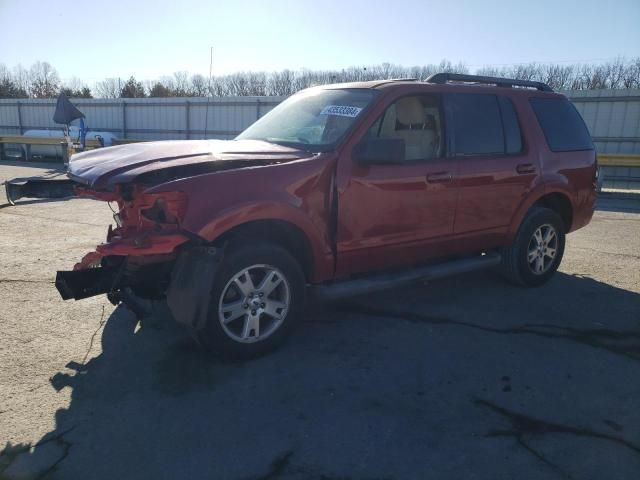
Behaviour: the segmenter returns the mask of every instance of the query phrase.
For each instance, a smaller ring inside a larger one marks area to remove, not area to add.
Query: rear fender
[[[529,194],[516,211],[512,218],[507,234],[506,242],[509,244],[513,241],[524,218],[529,210],[544,196],[553,193],[560,193],[567,197],[571,203],[572,209],[575,210],[575,207],[572,193],[566,185],[559,183],[555,183],[553,184],[540,184],[533,190]]]

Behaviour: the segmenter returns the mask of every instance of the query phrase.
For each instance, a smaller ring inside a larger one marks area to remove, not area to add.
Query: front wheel
[[[524,286],[539,286],[545,283],[554,275],[560,264],[563,256],[565,244],[565,226],[558,214],[548,208],[534,207],[525,217],[516,235],[513,244],[502,251],[503,258],[501,268],[503,275],[512,282]]]
[[[261,355],[272,350],[281,343],[291,331],[298,317],[304,302],[305,282],[303,273],[297,261],[285,250],[275,245],[264,244],[233,247],[228,249],[213,282],[207,322],[205,328],[197,333],[198,340],[213,353],[221,357],[231,359],[247,359]]]

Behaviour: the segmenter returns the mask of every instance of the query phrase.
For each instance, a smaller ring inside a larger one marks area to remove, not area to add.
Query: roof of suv
[[[505,78],[443,73],[431,75],[426,81],[415,79],[395,79],[354,82],[326,85],[322,87],[331,89],[338,88],[355,88],[378,89],[396,88],[409,85],[440,86],[446,86],[450,88],[469,87],[511,87],[510,91],[530,92],[536,90],[540,92],[551,93],[554,91],[546,84],[541,82],[529,81]]]

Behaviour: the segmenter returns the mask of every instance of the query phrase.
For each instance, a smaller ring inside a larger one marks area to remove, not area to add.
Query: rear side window
[[[580,115],[575,108],[567,99],[561,98],[531,98],[530,102],[540,125],[543,131],[548,145],[551,151],[558,152],[584,150],[592,150],[594,149],[591,137],[585,124]]]
[[[503,154],[505,150],[505,142],[499,105],[496,95],[474,94],[450,94],[447,99],[453,118],[454,152],[458,155],[474,155]]]

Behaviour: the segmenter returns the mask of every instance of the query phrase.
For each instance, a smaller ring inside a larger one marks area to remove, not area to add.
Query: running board
[[[322,300],[330,301],[352,296],[384,290],[396,287],[403,284],[418,280],[433,280],[468,272],[474,271],[496,266],[502,261],[499,253],[488,253],[479,256],[454,260],[438,264],[416,267],[391,273],[384,273],[374,274],[359,278],[339,281],[329,284],[312,286],[312,297]]]

